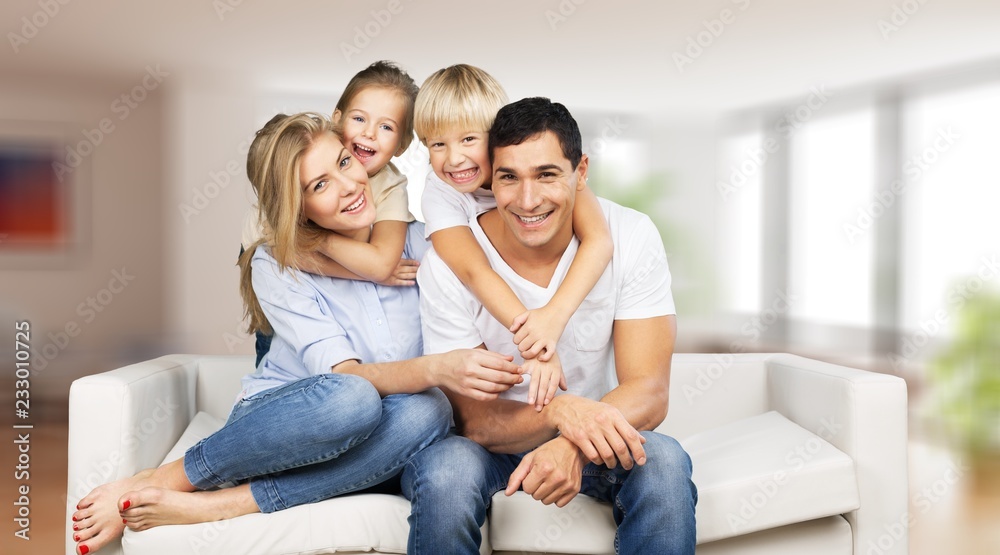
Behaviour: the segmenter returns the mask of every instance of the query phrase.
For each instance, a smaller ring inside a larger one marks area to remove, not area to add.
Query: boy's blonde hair
[[[465,64],[458,64],[437,71],[424,82],[416,99],[414,127],[419,140],[426,145],[427,137],[439,135],[450,129],[458,128],[467,131],[485,132],[489,130],[498,111],[508,102],[506,93],[497,81],[491,75],[479,68]]]
[[[240,289],[244,304],[244,316],[249,320],[248,333],[259,330],[270,335],[272,330],[260,306],[252,286],[251,260],[259,244],[268,244],[274,257],[282,271],[293,264],[297,253],[315,250],[327,231],[306,219],[303,212],[303,196],[299,172],[299,163],[303,155],[327,132],[340,136],[340,129],[325,116],[317,113],[301,113],[293,115],[277,114],[257,132],[248,152],[247,163],[247,175],[258,198],[258,218],[264,229],[264,237],[246,249],[238,261],[241,269]]]
[[[414,106],[419,89],[413,79],[393,62],[382,60],[373,63],[353,76],[349,82],[337,103],[335,110],[341,112],[341,118],[357,94],[368,88],[380,88],[390,90],[396,93],[403,102],[405,107],[403,120],[400,124],[400,146],[397,153],[401,153],[406,150],[412,141],[414,128]]]

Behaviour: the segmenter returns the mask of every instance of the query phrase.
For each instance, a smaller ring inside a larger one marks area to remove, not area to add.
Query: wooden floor
[[[910,446],[910,490],[912,525],[910,529],[910,553],[914,555],[1000,555],[1000,478],[997,471],[983,479],[974,475],[974,470],[944,450],[914,439]],[[16,436],[8,423],[9,439],[4,439],[3,458],[0,462],[0,487],[2,506],[0,519],[3,523],[3,534],[0,540],[0,555],[55,555],[64,553],[64,539],[69,532],[65,523],[66,457],[67,427],[65,421],[35,424],[30,437],[30,496],[31,524],[29,541],[16,539],[13,520],[18,486],[22,481],[13,479],[17,456],[12,443]],[[864,553],[879,553],[867,548]]]

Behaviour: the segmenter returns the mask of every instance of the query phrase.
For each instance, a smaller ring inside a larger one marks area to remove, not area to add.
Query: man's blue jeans
[[[373,487],[398,475],[404,464],[412,455],[446,436],[450,424],[451,407],[443,393],[435,389],[412,395],[391,395],[381,398],[371,382],[357,376],[331,373],[300,380],[265,391],[238,402],[224,427],[188,450],[183,459],[188,480],[199,489],[207,489],[229,483],[249,481],[252,494],[261,512],[267,513]]]
[[[495,455],[467,438],[453,435],[421,451],[407,462],[401,478],[403,494],[412,502],[408,554],[478,554],[481,541],[480,527],[484,522],[493,494],[506,488],[507,481],[523,455]],[[674,439],[654,432],[641,432],[646,438],[647,463],[627,471],[620,467],[612,469],[602,465],[588,464],[584,467],[581,493],[611,503],[615,521],[618,526],[614,551],[621,554],[694,554],[696,541],[695,514],[697,491],[691,479],[691,462],[686,452]]]

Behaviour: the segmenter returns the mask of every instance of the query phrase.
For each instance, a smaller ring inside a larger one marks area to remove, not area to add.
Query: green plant
[[[982,290],[961,305],[957,313],[954,340],[930,363],[931,415],[959,448],[973,456],[1000,455],[1000,293]]]

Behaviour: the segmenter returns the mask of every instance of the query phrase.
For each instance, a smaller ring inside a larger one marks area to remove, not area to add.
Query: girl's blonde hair
[[[414,135],[414,106],[419,90],[414,80],[393,62],[383,60],[375,62],[352,77],[337,103],[335,110],[344,115],[356,95],[368,88],[379,88],[391,90],[397,93],[403,102],[405,107],[403,120],[400,124],[400,145],[398,153],[405,151],[411,143]]]
[[[317,113],[301,113],[293,115],[277,114],[258,131],[249,149],[247,160],[247,174],[258,199],[258,218],[264,229],[264,236],[240,255],[239,264],[241,271],[240,290],[244,303],[244,315],[248,320],[248,332],[272,333],[272,329],[263,312],[252,287],[251,261],[258,245],[267,244],[281,271],[294,264],[297,253],[315,250],[326,231],[304,217],[303,210],[303,198],[299,172],[299,160],[324,133],[340,134],[340,129],[325,116]]]
[[[426,145],[426,139],[457,128],[463,131],[485,132],[489,130],[497,113],[508,101],[505,91],[493,77],[481,69],[465,64],[458,64],[440,70],[431,75],[423,84],[416,99],[414,127],[419,140]]]

